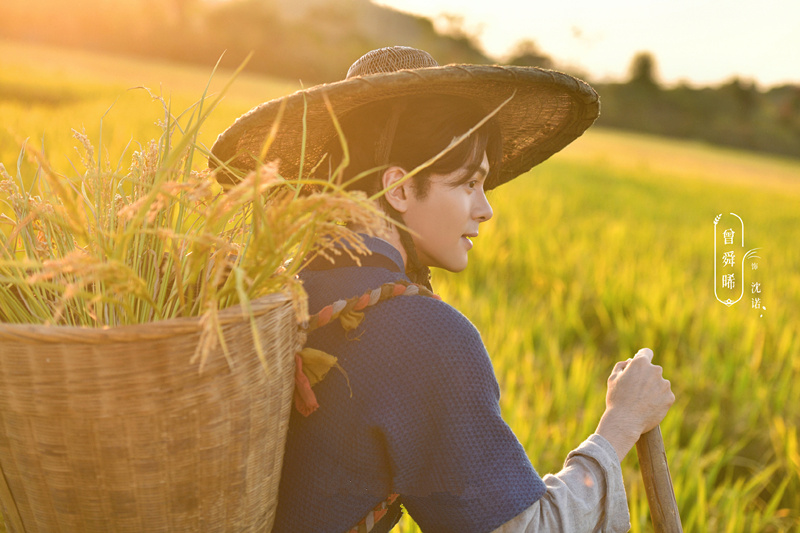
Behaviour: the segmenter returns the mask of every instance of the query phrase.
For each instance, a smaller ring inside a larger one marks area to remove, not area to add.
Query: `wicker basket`
[[[200,336],[198,319],[177,319],[149,324],[102,329],[8,325],[0,323],[0,502],[10,532],[215,531],[269,531],[273,521],[293,388],[294,355],[299,341],[291,303],[284,295],[271,295],[252,303],[270,369],[266,373],[254,350],[249,320],[232,308],[219,314],[232,356],[231,367],[220,350],[212,352],[202,373],[190,361]]]

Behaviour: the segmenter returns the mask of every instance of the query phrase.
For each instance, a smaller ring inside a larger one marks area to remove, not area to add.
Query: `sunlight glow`
[[[694,84],[717,84],[736,76],[755,81],[762,86],[800,82],[800,34],[797,30],[797,22],[800,18],[800,4],[794,0],[766,0],[758,3],[747,0],[650,0],[643,2],[628,0],[548,2],[509,0],[372,0],[378,4],[443,21],[442,14],[461,16],[466,33],[477,35],[486,52],[502,62],[518,40],[531,39],[562,68],[569,67],[589,73],[593,78],[625,79],[632,58],[637,51],[649,51],[656,57],[660,81],[670,84],[685,81]]]

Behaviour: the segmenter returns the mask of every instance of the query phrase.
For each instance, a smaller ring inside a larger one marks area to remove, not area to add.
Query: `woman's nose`
[[[493,214],[493,211],[487,197],[486,198],[485,192],[481,189],[479,197],[477,200],[477,204],[475,207],[474,215],[475,219],[481,222],[485,222],[492,218]]]

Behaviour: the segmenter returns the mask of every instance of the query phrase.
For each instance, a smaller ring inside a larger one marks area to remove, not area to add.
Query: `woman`
[[[389,531],[399,518],[401,502],[424,531],[627,531],[630,523],[619,463],[642,433],[658,425],[675,398],[648,348],[615,366],[609,379],[605,410],[595,433],[569,454],[562,472],[540,478],[499,411],[499,388],[480,335],[464,316],[446,303],[421,295],[389,299],[369,308],[361,324],[351,331],[335,321],[309,335],[308,345],[336,355],[344,372],[332,372],[314,388],[320,408],[308,417],[292,412],[274,531]],[[372,253],[360,267],[344,256],[335,264],[317,262],[302,275],[312,314],[335,301],[362,295],[386,283],[414,281],[428,285],[428,267],[463,270],[480,225],[494,215],[484,192],[522,174],[579,136],[598,115],[597,95],[585,84],[565,75],[528,68],[460,66],[439,67],[427,53],[399,46],[370,52],[352,66],[345,81],[309,89],[280,102],[268,102],[239,119],[213,146],[214,157],[246,170],[282,106],[281,132],[267,154],[267,159],[280,158],[283,172],[289,175],[311,168],[324,175],[349,158],[344,181],[369,193],[387,190],[379,205],[397,222],[387,239],[365,238]],[[346,153],[328,120],[329,107],[339,117],[347,146]],[[430,164],[430,160],[450,145],[450,150]]]

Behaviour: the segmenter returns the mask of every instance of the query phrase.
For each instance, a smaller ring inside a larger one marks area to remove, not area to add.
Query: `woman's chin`
[[[468,260],[467,257],[464,257],[463,260],[459,261],[448,262],[448,264],[435,265],[441,268],[450,272],[457,273],[465,270],[468,264]]]

